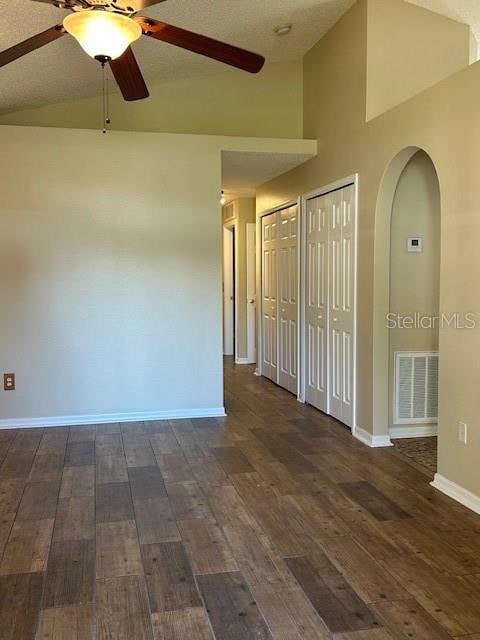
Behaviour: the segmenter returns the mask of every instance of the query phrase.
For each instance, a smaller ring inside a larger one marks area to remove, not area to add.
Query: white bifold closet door
[[[353,426],[354,352],[355,240],[355,195],[354,184],[307,201],[306,257],[306,401],[351,427]]]
[[[298,369],[298,241],[298,208],[296,205],[262,217],[262,279],[263,301],[263,374],[275,382],[293,393],[297,393]]]

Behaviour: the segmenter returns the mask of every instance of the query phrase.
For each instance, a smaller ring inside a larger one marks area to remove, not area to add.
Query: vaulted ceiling
[[[260,53],[266,57],[269,63],[300,58],[339,18],[356,0],[168,0],[141,13]],[[65,37],[5,67],[0,69],[0,111],[15,110],[34,105],[96,95],[100,93],[101,75],[98,63],[88,58],[73,39]],[[223,65],[166,44],[143,38],[133,46],[146,80],[152,83],[203,74],[214,74],[225,69]],[[66,12],[32,0],[3,0],[0,15],[0,51],[36,33],[62,21]],[[294,26],[289,36],[280,37],[274,34],[274,28],[289,23]]]
[[[471,27],[476,39],[480,41],[480,2],[477,0],[406,0],[406,1],[417,5],[429,10],[443,15],[459,22],[467,24]]]
[[[149,9],[145,14],[263,54],[269,63],[301,58],[334,24],[356,0],[168,0]],[[88,58],[72,38],[63,38],[7,66],[0,69],[0,112],[13,111],[31,106],[98,95],[101,91],[101,75],[98,63]],[[203,74],[214,74],[224,69],[223,65],[166,44],[143,38],[133,46],[148,83],[154,83]],[[28,0],[3,0],[0,15],[0,51],[63,20],[65,12],[49,5]],[[471,24],[475,33],[480,34],[480,2],[476,0],[407,0],[413,3]],[[280,37],[274,34],[274,27],[290,23],[294,26],[288,36]]]

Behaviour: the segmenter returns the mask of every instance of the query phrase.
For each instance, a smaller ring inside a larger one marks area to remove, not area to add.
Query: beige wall
[[[233,205],[234,217],[229,219],[227,225],[235,224],[235,252],[236,274],[235,284],[236,294],[236,358],[243,359],[248,357],[247,346],[247,278],[246,245],[246,224],[255,222],[255,198],[244,197],[235,199],[229,204]]]
[[[442,213],[440,306],[443,311],[480,312],[478,296],[480,229],[480,208],[478,140],[480,136],[480,63],[472,65],[369,122],[365,123],[365,106],[367,31],[367,0],[359,0],[337,25],[305,57],[305,129],[319,139],[319,156],[304,165],[263,186],[258,193],[257,210],[261,211],[343,177],[359,171],[358,302],[357,423],[374,435],[386,434],[388,429],[388,332],[384,318],[389,308],[390,208],[380,205],[393,199],[393,192],[379,195],[383,177],[393,158],[407,147],[426,149],[439,174]],[[472,331],[443,328],[439,335],[440,363],[439,472],[446,478],[480,495],[478,461],[480,454],[480,430],[476,428],[479,412],[480,370],[477,363],[480,350],[480,325]],[[470,425],[468,447],[457,440],[458,420]],[[402,155],[386,175],[387,180],[404,166],[413,152],[409,150]]]
[[[437,175],[430,159],[424,152],[419,151],[408,162],[399,179],[393,203],[391,224],[390,271],[390,312],[405,317],[419,313],[423,316],[433,318],[439,315],[440,226],[440,195]],[[393,425],[394,355],[396,351],[436,351],[438,347],[438,325],[426,325],[425,328],[393,328],[389,331],[390,347],[389,395],[390,401],[390,424]],[[410,237],[422,237],[424,250],[420,253],[408,253],[406,240]]]
[[[115,130],[146,131],[237,136],[254,136],[288,138],[299,138],[302,134],[302,63],[297,61],[266,65],[260,74],[253,75],[233,69],[216,75],[199,77],[151,86],[151,96],[148,100],[126,103],[116,89],[111,98],[111,128]],[[0,116],[0,124],[97,129],[102,127],[102,100],[97,98],[45,106]]]
[[[221,265],[219,211],[220,167],[218,146],[198,136],[173,136],[119,133],[102,136],[100,132],[6,127],[0,129],[0,301],[0,370],[16,372],[17,391],[1,394],[1,420],[65,416],[207,409],[223,406],[221,346]]]
[[[367,120],[377,116],[468,65],[470,61],[470,27],[419,7],[399,0],[369,0],[368,18],[367,85]]]

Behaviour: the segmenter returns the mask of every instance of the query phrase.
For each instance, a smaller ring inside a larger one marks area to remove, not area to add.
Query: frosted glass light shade
[[[74,12],[66,16],[63,22],[64,29],[73,36],[88,55],[98,59],[115,59],[122,55],[131,43],[138,39],[142,34],[141,26],[137,22],[126,16],[106,11],[93,10],[85,10]]]

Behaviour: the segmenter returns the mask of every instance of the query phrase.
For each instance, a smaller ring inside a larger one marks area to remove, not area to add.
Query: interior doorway
[[[235,356],[236,332],[235,287],[235,226],[223,226],[223,351],[226,356]]]
[[[429,156],[423,150],[418,150],[407,163],[399,178],[392,205],[390,240],[390,310],[388,319],[389,325],[389,430],[391,439],[409,439],[410,443],[402,443],[400,449],[431,469],[434,465],[435,443],[423,440],[437,436],[438,406],[440,259],[440,190],[436,170]]]
[[[395,444],[431,473],[435,461],[438,406],[438,372],[441,365],[441,347],[439,340],[441,313],[439,308],[440,286],[441,192],[435,165],[428,153],[416,146],[409,146],[397,153],[386,167],[378,195],[375,224],[374,334],[373,345],[373,429],[383,446]],[[425,451],[429,451],[429,462],[419,460]]]

